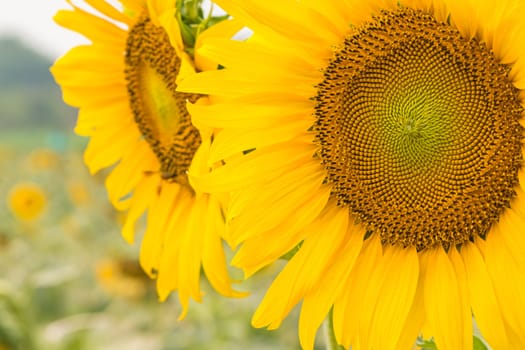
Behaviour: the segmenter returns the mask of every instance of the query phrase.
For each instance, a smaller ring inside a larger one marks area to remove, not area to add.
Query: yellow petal
[[[424,293],[425,315],[426,313],[428,327],[431,331],[438,348],[444,350],[451,350],[462,349],[466,343],[471,343],[472,339],[465,339],[465,334],[463,330],[466,325],[463,324],[464,320],[459,286],[456,273],[452,264],[446,253],[442,247],[438,247],[429,249],[421,253],[422,259],[427,259],[425,277]]]
[[[122,234],[128,243],[132,244],[134,240],[134,227],[137,220],[144,213],[151,202],[151,198],[156,196],[156,191],[160,181],[159,176],[149,176],[143,177],[142,181],[138,184],[134,192],[129,211],[128,211],[124,225],[122,229]]]
[[[263,93],[267,91],[271,91],[277,94],[291,94],[308,99],[316,93],[314,84],[298,76],[294,79],[288,79],[285,81],[277,81],[273,79],[264,79],[264,73],[247,75],[245,74],[230,74],[226,69],[221,70],[207,71],[192,75],[181,81],[177,88],[178,91],[189,92],[228,97],[233,98],[246,95],[248,93]]]
[[[279,77],[283,80],[300,76],[314,84],[322,79],[322,72],[302,57],[283,55],[275,50],[270,50],[264,46],[252,41],[243,41],[229,40],[226,38],[213,38],[206,41],[204,45],[199,49],[198,53],[220,63],[223,67],[235,69],[237,72],[243,71],[247,74],[254,74],[252,66],[272,66],[271,71],[265,71],[264,74]],[[247,61],[250,62],[250,66],[242,63]],[[237,53],[232,56],[232,52]]]
[[[459,291],[460,302],[460,306],[459,310],[463,319],[462,324],[463,328],[462,330],[464,343],[462,347],[466,349],[472,346],[473,329],[472,324],[472,317],[471,306],[467,281],[467,277],[465,267],[458,250],[454,248],[449,248],[448,256],[453,266],[457,279]]]
[[[124,47],[127,36],[126,31],[111,23],[99,17],[74,6],[74,11],[62,10],[57,13],[54,18],[55,22],[63,27],[72,30],[81,34],[94,43],[103,44],[112,47]]]
[[[75,130],[76,133],[82,136],[91,136],[95,133],[97,129],[106,128],[104,127],[114,128],[118,126],[122,128],[123,123],[132,119],[131,112],[127,101],[122,101],[119,103],[114,103],[97,107],[83,108],[79,110]],[[126,123],[129,125],[132,123]]]
[[[332,264],[334,255],[340,247],[347,231],[348,217],[348,212],[333,205],[328,207],[318,220],[307,228],[310,234],[305,240],[300,249],[273,282],[254,315],[252,321],[254,327],[268,326],[269,330],[277,328],[289,312],[312,287],[316,286],[320,278]]]
[[[494,349],[508,349],[509,342],[506,333],[503,319],[491,281],[489,277],[486,265],[480,252],[475,244],[467,243],[462,245],[460,254],[463,259],[465,268],[471,305],[474,316],[483,336]]]
[[[195,45],[195,66],[201,71],[213,70],[217,68],[219,62],[201,54],[200,49],[203,45],[203,43],[213,39],[214,38],[231,38],[242,29],[244,25],[239,21],[235,19],[231,19],[227,20],[224,20],[214,25],[203,32],[198,36]]]
[[[202,263],[203,269],[210,283],[217,291],[223,295],[231,297],[240,297],[247,294],[235,291],[231,287],[232,282],[228,274],[226,267],[226,259],[223,245],[219,234],[224,230],[224,223],[221,214],[221,206],[215,196],[209,196],[205,195],[207,202],[208,200],[206,217],[211,219],[206,220],[203,240],[202,257]]]
[[[408,313],[408,316],[404,323],[404,325],[397,343],[395,349],[403,350],[404,349],[412,349],[417,335],[420,335],[424,322],[425,317],[424,298],[424,275],[422,272],[424,266],[419,266],[420,274],[418,280],[418,284],[416,288],[416,292],[414,296],[412,305]]]
[[[106,180],[106,187],[108,191],[109,198],[113,205],[118,208],[120,203],[137,185],[144,175],[145,171],[155,169],[151,166],[156,164],[158,167],[158,162],[145,141],[140,141],[130,148],[123,158],[112,171]]]
[[[264,232],[273,229],[288,217],[292,216],[295,211],[301,211],[306,204],[314,200],[322,193],[321,188],[323,185],[324,175],[318,164],[314,162],[310,162],[296,169],[291,169],[281,177],[275,180],[260,186],[261,194],[249,203],[244,204],[243,209],[246,214],[235,218],[232,222],[232,231],[241,233],[244,237],[248,236],[246,232],[253,232],[254,237]],[[272,212],[257,210],[259,208],[269,208],[272,207]],[[235,210],[236,203],[232,203],[230,209]],[[256,228],[252,226],[254,222],[257,222]],[[304,178],[299,176],[304,174]],[[313,171],[306,173],[309,170]]]
[[[251,236],[245,240],[232,261],[232,265],[242,268],[246,277],[250,276],[261,268],[271,263],[297,246],[304,238],[305,233],[302,229],[311,223],[319,214],[326,205],[330,195],[330,190],[328,187],[323,189],[310,198],[306,198],[304,205],[300,210],[296,210],[286,217],[286,221],[279,225],[278,229],[270,229],[255,236]],[[240,243],[252,231],[247,233],[240,231],[240,234],[235,231],[231,233],[231,240],[235,243]],[[266,246],[265,250],[258,249],[262,245]],[[274,242],[269,245],[268,242]]]
[[[312,288],[305,297],[302,305],[299,322],[299,333],[302,349],[313,349],[314,338],[318,328],[326,317],[336,298],[342,288],[353,288],[344,283],[353,267],[361,249],[365,232],[363,227],[355,225],[348,225],[344,243],[334,258],[334,263],[322,277],[318,283],[319,288]]]
[[[379,287],[380,292],[378,296],[368,334],[370,344],[372,349],[395,349],[402,332],[405,322],[412,322],[407,319],[410,309],[414,302],[419,275],[419,267],[418,256],[415,248],[407,248],[389,247],[384,249],[384,254],[381,263],[385,265],[384,270],[384,274],[382,283]],[[414,342],[419,332],[412,333],[413,340]]]
[[[460,2],[451,0],[445,0],[446,5],[450,12],[451,21],[457,28],[464,38],[465,37],[468,41],[472,38],[478,33],[479,29],[479,23],[481,23],[479,19],[479,14],[477,10],[477,6],[473,5],[471,0],[464,0]]]
[[[92,87],[88,87],[84,86],[80,87],[74,86],[62,86],[63,100],[69,105],[82,108],[85,107],[102,107],[109,104],[120,103],[127,100],[128,98],[125,84],[118,84],[114,85],[104,85]]]
[[[140,135],[136,127],[127,127],[129,128],[115,129],[106,128],[101,130],[92,136],[84,154],[84,160],[91,173],[95,173],[101,169],[110,166],[123,157],[124,154],[140,139]]]
[[[278,104],[262,103],[255,101],[245,101],[245,103],[237,103],[240,101],[233,101],[229,103],[223,103],[211,105],[193,104],[187,104],[187,108],[192,116],[192,121],[196,127],[208,126],[214,128],[232,128],[236,129],[265,127],[278,125],[290,121],[307,118],[311,116],[313,109],[313,104],[309,101],[295,101],[290,99],[286,102]]]
[[[303,120],[291,121],[270,128],[260,129],[226,129],[216,134],[210,156],[209,162],[214,163],[226,159],[239,153],[239,149],[246,150],[259,148],[282,142],[286,142],[301,136],[306,136],[307,130],[314,122],[309,118],[304,118]]]
[[[182,210],[176,210],[184,207],[183,204],[177,201],[177,196],[180,190],[180,186],[173,184],[160,183],[162,184],[155,192],[156,197],[152,199],[150,207],[148,209],[147,224],[147,228],[142,241],[139,261],[144,270],[152,277],[156,275],[154,271],[159,271],[159,263],[165,239],[164,236],[169,234],[166,227],[170,226],[170,222],[174,222],[177,218],[173,213],[180,213]]]
[[[144,0],[120,0],[124,9],[125,9],[126,13],[130,13],[131,15],[136,16],[140,15],[145,9],[145,5],[146,5]]]
[[[193,175],[191,179],[192,183],[202,191],[212,193],[224,193],[232,191],[248,186],[252,186],[263,181],[267,180],[267,174],[277,177],[294,167],[296,167],[309,161],[312,157],[315,150],[315,146],[311,144],[296,142],[289,142],[266,148],[264,152],[255,151],[243,156],[220,167],[205,175]]]
[[[317,12],[316,16],[316,20],[320,22],[320,26],[328,28],[335,33],[347,33],[349,30],[349,26],[348,13],[355,12],[355,6],[350,6],[346,1],[328,1],[306,0],[301,1]]]
[[[123,23],[130,24],[133,22],[133,19],[127,16],[123,13],[111,5],[105,0],[83,0],[92,7],[106,16]]]
[[[219,0],[215,2],[227,12],[235,18],[239,19],[251,29],[257,32],[262,32],[270,36],[280,35],[298,42],[310,43],[312,51],[318,51],[320,46],[329,47],[333,42],[337,42],[339,38],[337,34],[322,26],[317,27],[315,31],[311,30],[310,23],[315,22],[317,14],[313,11],[305,6],[298,6],[298,2],[291,0],[267,0],[263,3],[252,0],[234,1],[236,0]]]
[[[73,47],[67,54],[58,59],[50,69],[59,84],[67,86],[89,86],[112,85],[125,82],[124,67],[124,61],[122,58],[122,51],[115,51],[95,45]]]
[[[183,307],[182,318],[187,310],[187,305],[189,298],[187,291],[181,290],[179,263],[179,255],[181,251],[181,241],[183,237],[180,232],[187,229],[191,206],[184,199],[188,199],[181,188],[171,200],[177,203],[162,217],[156,216],[156,218],[162,226],[158,225],[155,231],[151,230],[151,235],[147,238],[148,232],[147,230],[141,250],[141,259],[143,249],[144,251],[144,266],[148,265],[157,271],[157,290],[160,301],[164,301],[172,291],[179,290],[179,299]],[[147,243],[148,250],[144,249],[146,244]]]
[[[523,233],[525,229],[525,219],[522,213],[518,213],[517,210],[522,210],[519,205],[524,202],[524,198],[521,197],[512,204],[512,208],[506,209],[500,218],[496,226],[498,232],[498,236],[504,241],[509,253],[516,262],[516,265],[521,268],[522,273],[525,273],[525,253],[525,240],[523,236]]]
[[[204,220],[207,208],[207,201],[202,195],[199,199],[191,198],[188,205],[191,209],[190,210],[186,229],[177,228],[175,234],[180,235],[179,243],[177,249],[179,249],[178,260],[177,266],[180,285],[180,289],[179,293],[187,293],[193,299],[200,302],[202,297],[199,286],[199,282],[201,267],[201,262],[203,239],[206,229]]]
[[[382,256],[382,246],[379,238],[376,233],[370,237],[364,242],[363,247],[357,260],[345,284],[347,286],[356,286],[356,288],[346,288],[338,298],[334,306],[333,318],[334,322],[334,330],[339,343],[343,345],[347,348],[351,345],[359,349],[360,341],[361,315],[365,312],[369,311],[368,308],[373,308],[373,305],[367,305],[363,303],[365,297],[367,282],[372,278],[377,266],[381,260]],[[362,326],[365,329],[371,325],[366,324]]]
[[[497,227],[487,235],[486,244],[483,245],[483,251],[486,263],[486,267],[491,280],[502,315],[506,322],[515,334],[521,339],[521,343],[525,345],[525,268],[520,270],[517,261],[513,259],[513,255],[508,249],[503,237],[504,234]],[[517,341],[516,337],[512,337],[510,341]]]

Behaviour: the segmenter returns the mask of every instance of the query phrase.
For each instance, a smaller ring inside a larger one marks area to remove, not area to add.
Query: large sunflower
[[[161,301],[172,291],[177,290],[185,314],[190,299],[201,300],[199,282],[201,267],[215,289],[226,296],[237,296],[227,272],[221,238],[223,223],[220,201],[214,197],[194,191],[187,179],[188,171],[200,171],[199,154],[205,152],[203,145],[209,144],[211,134],[203,129],[201,134],[191,123],[185,104],[187,100],[195,102],[201,96],[175,92],[177,81],[195,71],[193,61],[185,52],[176,16],[175,1],[121,0],[123,10],[119,10],[103,0],[85,0],[106,19],[73,5],[73,9],[60,11],[55,18],[56,22],[87,37],[92,44],[73,48],[51,68],[56,81],[62,86],[64,101],[80,109],[76,129],[77,134],[91,137],[85,153],[85,161],[92,173],[113,166],[106,182],[109,198],[116,208],[128,211],[122,234],[128,241],[133,242],[136,221],[147,211],[147,228],[141,245],[140,262],[146,272],[156,280]],[[220,29],[210,28],[208,36],[221,35],[231,30],[232,24],[226,22]],[[197,58],[204,65],[209,61]]]
[[[347,349],[409,349],[418,336],[433,337],[439,349],[472,349],[472,315],[488,343],[495,349],[525,349],[525,203],[522,135],[523,89],[525,85],[525,8],[520,1],[385,0],[375,1],[216,0],[219,5],[253,30],[253,37],[244,42],[217,38],[205,42],[199,53],[220,62],[225,69],[200,73],[181,82],[179,90],[219,97],[209,106],[195,104],[188,107],[195,124],[222,129],[213,140],[209,164],[225,164],[192,179],[195,187],[212,192],[233,191],[228,216],[232,243],[241,245],[233,261],[249,275],[292,250],[297,250],[268,290],[252,321],[256,327],[277,328],[296,303],[302,302],[298,331],[304,348],[312,348],[316,331],[331,309],[335,338]]]

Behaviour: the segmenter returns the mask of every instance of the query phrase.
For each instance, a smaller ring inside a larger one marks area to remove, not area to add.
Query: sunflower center
[[[200,95],[176,92],[176,79],[181,67],[181,60],[172,46],[166,33],[163,28],[155,26],[149,19],[145,17],[130,29],[128,37],[125,60],[126,68],[125,72],[129,98],[135,121],[144,138],[150,146],[160,163],[160,173],[163,179],[188,185],[186,172],[190,166],[194,155],[201,142],[199,131],[191,124],[190,116],[185,106],[187,100],[194,102],[198,99]]]
[[[499,63],[490,49],[476,38],[467,40],[451,25],[439,22],[430,13],[401,7],[394,11],[384,11],[346,38],[324,71],[324,79],[318,86],[315,114],[317,118],[314,128],[320,148],[318,155],[326,170],[326,180],[332,187],[332,194],[341,206],[346,206],[369,230],[379,233],[384,244],[415,246],[420,250],[438,244],[445,246],[460,244],[477,236],[484,237],[516,194],[514,188],[518,183],[518,171],[521,165],[521,149],[522,129],[519,122],[522,112],[519,93],[509,77],[510,67]]]

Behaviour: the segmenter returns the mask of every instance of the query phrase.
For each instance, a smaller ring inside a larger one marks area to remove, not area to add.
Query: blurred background
[[[192,303],[186,320],[177,321],[180,311],[175,294],[164,303],[157,302],[154,283],[145,276],[137,262],[139,238],[137,244],[130,246],[120,236],[120,215],[109,205],[104,187],[104,174],[90,175],[81,158],[87,140],[73,134],[77,111],[62,104],[60,91],[49,74],[49,67],[55,59],[72,47],[85,42],[81,37],[56,26],[51,19],[56,10],[67,6],[64,0],[21,0],[9,2],[0,13],[0,317],[0,350],[67,349],[152,349],[297,349],[297,315],[287,319],[279,331],[255,330],[250,325],[250,319],[265,290],[278,271],[278,266],[268,269],[239,289],[253,291],[251,296],[241,300],[228,300],[217,295],[203,282],[206,295],[203,304]]]

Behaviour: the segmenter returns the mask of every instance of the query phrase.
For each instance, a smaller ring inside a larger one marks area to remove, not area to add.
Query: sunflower
[[[40,186],[34,183],[27,182],[23,182],[14,185],[10,190],[8,194],[7,201],[8,208],[15,217],[22,221],[30,222],[39,218],[43,213],[47,205],[47,196]]]
[[[219,6],[252,29],[254,35],[244,42],[218,38],[206,40],[198,53],[218,61],[225,69],[199,73],[180,82],[179,91],[208,94],[215,100],[211,105],[188,104],[195,125],[218,128],[209,155],[209,165],[223,164],[191,178],[195,187],[210,193],[232,191],[227,217],[231,242],[240,245],[232,262],[249,276],[295,248],[295,253],[271,285],[251,321],[255,327],[277,328],[295,305],[302,301],[299,324],[301,346],[311,350],[319,324],[329,315],[338,344],[355,349],[409,349],[418,337],[432,338],[440,349],[472,349],[472,315],[488,343],[495,349],[525,349],[525,203],[522,135],[523,93],[525,86],[525,7],[517,1],[382,0],[273,1],[217,0]]]
[[[81,34],[90,40],[92,44],[73,48],[56,62],[51,70],[57,82],[61,85],[65,102],[80,109],[75,132],[90,138],[84,157],[90,171],[95,173],[104,168],[111,168],[106,183],[110,201],[117,209],[127,211],[122,234],[132,244],[135,234],[135,223],[147,211],[147,227],[141,244],[140,261],[143,268],[152,278],[156,278],[159,297],[162,301],[173,291],[177,291],[183,309],[182,318],[186,313],[190,298],[199,301],[201,297],[200,280],[201,266],[211,284],[219,293],[228,296],[240,296],[232,287],[226,267],[222,239],[223,218],[221,204],[217,197],[196,192],[188,182],[187,173],[202,168],[197,159],[202,147],[210,143],[211,133],[205,130],[199,131],[193,126],[185,106],[186,100],[197,101],[202,96],[175,92],[178,80],[196,70],[193,60],[185,51],[176,16],[176,1],[121,0],[122,10],[103,0],[86,2],[93,10],[88,12],[70,3],[73,9],[59,11],[54,19],[58,24]],[[221,35],[232,29],[233,24],[229,21],[218,29],[218,25],[201,35]]]
[[[95,276],[98,283],[108,294],[132,300],[139,300],[147,293],[147,285],[145,279],[143,278],[144,274],[139,274],[136,272],[140,272],[140,266],[135,261],[126,259],[113,259],[107,258],[97,262],[95,268]]]
[[[42,149],[37,149],[30,153],[28,160],[29,165],[31,170],[35,171],[48,170],[55,169],[59,167],[60,161],[60,155],[56,152],[51,149],[41,148]]]

